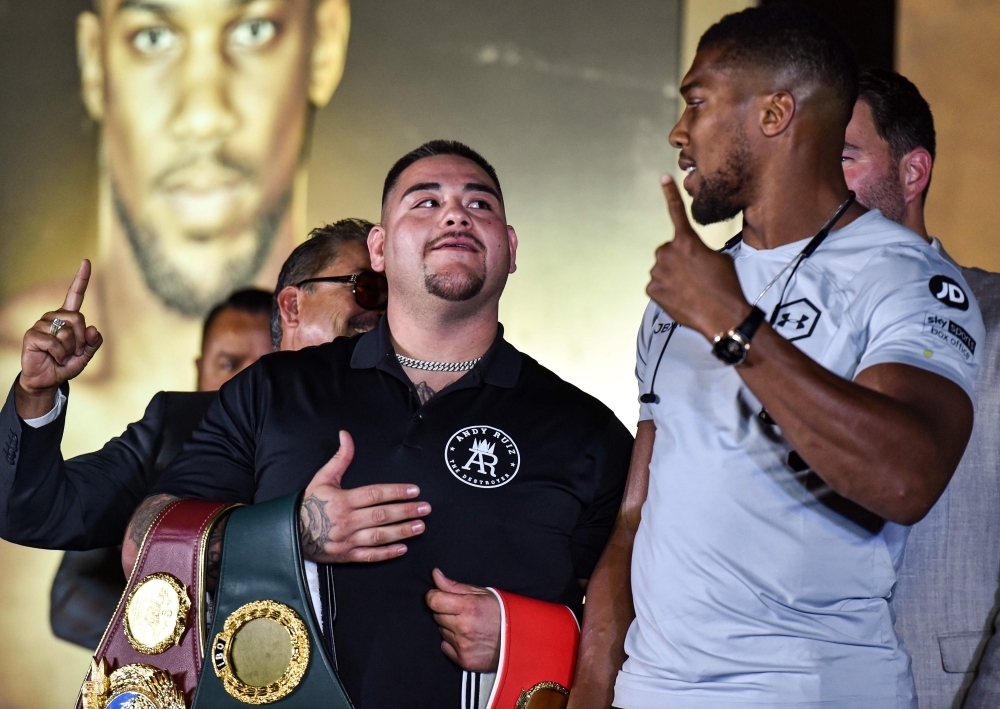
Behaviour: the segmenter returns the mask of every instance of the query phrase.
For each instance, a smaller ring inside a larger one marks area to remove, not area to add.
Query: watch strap
[[[753,306],[750,314],[734,330],[742,336],[746,343],[749,343],[765,319],[765,312],[756,306]]]

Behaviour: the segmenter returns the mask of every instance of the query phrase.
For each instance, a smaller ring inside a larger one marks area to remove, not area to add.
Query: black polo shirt
[[[339,429],[350,431],[356,446],[355,458],[342,480],[346,489],[374,483],[414,483],[433,508],[423,534],[407,542],[410,551],[397,559],[380,563],[333,565],[337,617],[333,625],[337,664],[346,690],[359,709],[460,706],[464,673],[440,651],[441,638],[423,596],[433,585],[430,571],[436,566],[458,582],[494,587],[581,610],[582,592],[577,579],[589,577],[609,536],[623,493],[633,437],[608,408],[521,353],[503,339],[501,330],[480,364],[423,405],[395,357],[385,317],[379,328],[365,335],[299,351],[268,354],[221,389],[220,398],[152,491],[183,497],[256,503],[302,490],[337,450]]]

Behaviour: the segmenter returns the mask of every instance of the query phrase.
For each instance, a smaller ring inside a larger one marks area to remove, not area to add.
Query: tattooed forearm
[[[421,405],[425,404],[437,393],[425,382],[418,382],[415,386]]]
[[[166,506],[179,498],[166,494],[160,494],[146,498],[135,511],[128,526],[122,549],[122,563],[126,576],[130,575],[143,540],[147,532],[160,512]]]
[[[334,525],[327,515],[324,503],[314,495],[307,495],[301,505],[299,519],[300,536],[302,551],[306,557],[315,559],[322,557],[326,544],[330,539],[330,533]]]

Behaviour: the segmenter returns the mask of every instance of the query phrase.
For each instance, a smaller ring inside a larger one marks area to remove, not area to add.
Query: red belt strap
[[[159,514],[143,541],[125,592],[95,654],[95,663],[103,662],[108,674],[126,665],[143,665],[168,672],[189,706],[198,682],[204,654],[203,607],[204,564],[209,533],[221,514],[234,506],[226,503],[183,500],[171,504]],[[134,590],[148,580],[151,574],[169,575],[171,584],[179,582],[190,608],[183,620],[183,632],[168,648],[152,652],[142,652],[133,645],[125,631],[127,607]],[[78,709],[83,707],[82,696],[77,705]]]
[[[501,643],[499,667],[488,707],[492,709],[524,709],[534,706],[565,706],[573,676],[579,639],[579,627],[575,616],[567,606],[545,602],[490,588],[501,604]]]

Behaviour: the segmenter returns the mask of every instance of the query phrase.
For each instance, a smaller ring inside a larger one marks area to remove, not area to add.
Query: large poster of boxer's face
[[[57,307],[80,258],[92,258],[95,271],[82,312],[104,333],[105,347],[74,387],[63,452],[90,451],[137,419],[156,390],[192,389],[203,315],[230,291],[250,284],[272,288],[280,265],[311,228],[349,216],[378,221],[382,180],[395,159],[430,138],[452,138],[468,143],[496,166],[503,185],[508,217],[520,236],[519,270],[509,281],[500,312],[509,339],[558,373],[604,400],[630,425],[635,419],[632,349],[653,247],[669,235],[657,178],[676,163],[666,137],[677,116],[680,1],[635,0],[625,3],[511,0],[506,2],[394,0],[38,0],[0,2],[0,380],[11,383],[18,370],[21,335],[43,313]],[[0,607],[0,696],[35,706],[61,706],[72,700],[85,668],[84,655],[50,641],[44,604],[55,561],[0,547],[5,583],[29,587],[36,604],[18,615]]]

